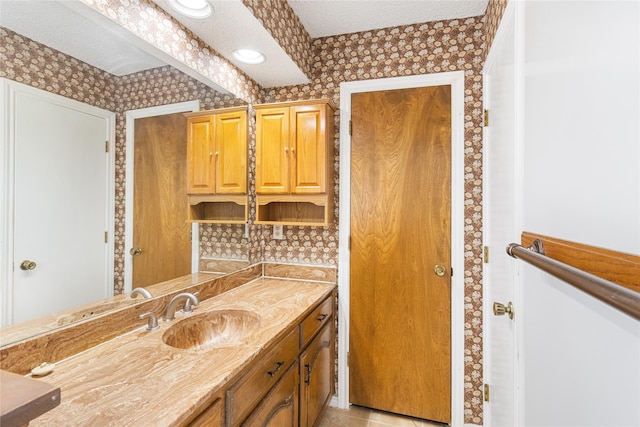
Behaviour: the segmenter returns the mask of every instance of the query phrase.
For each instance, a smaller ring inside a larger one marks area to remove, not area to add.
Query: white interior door
[[[10,129],[9,143],[13,148],[13,186],[13,241],[11,307],[4,307],[8,312],[8,323],[19,322],[104,298],[113,294],[113,287],[109,279],[112,275],[109,264],[111,246],[105,237],[110,228],[109,202],[110,176],[110,161],[104,144],[111,139],[114,114],[35,89],[13,86],[16,90],[7,91],[10,99],[8,112]],[[21,264],[26,261],[34,262],[31,270]]]
[[[484,69],[484,98],[489,117],[489,124],[485,127],[483,160],[484,178],[483,192],[485,209],[483,218],[484,244],[488,251],[483,270],[484,310],[484,380],[488,390],[488,400],[484,404],[485,426],[510,426],[519,425],[517,418],[517,366],[516,327],[518,323],[517,282],[517,266],[504,250],[510,242],[519,242],[519,185],[518,112],[517,43],[514,6],[510,3],[501,23]],[[494,301],[507,306],[510,301],[514,304],[515,316],[511,320],[508,315],[496,316],[493,312]]]

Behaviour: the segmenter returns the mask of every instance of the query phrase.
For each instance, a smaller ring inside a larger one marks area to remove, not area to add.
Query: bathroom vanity
[[[62,401],[59,406],[31,422],[31,426],[72,424],[77,425],[236,426],[241,425],[314,426],[334,393],[335,303],[335,283],[263,276],[202,301],[191,313],[177,312],[175,320],[168,322],[159,320],[160,328],[148,332],[146,325],[138,326],[96,346],[57,362],[54,372],[39,380],[61,388]],[[122,310],[137,310],[135,306]]]

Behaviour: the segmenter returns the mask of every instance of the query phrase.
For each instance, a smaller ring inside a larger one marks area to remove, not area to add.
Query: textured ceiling
[[[165,55],[136,38],[127,31],[76,0],[0,0],[0,24],[32,39],[56,49],[115,75],[123,75],[168,64],[181,67]],[[168,7],[165,0],[153,0],[205,42],[264,87],[295,85],[308,82],[307,78],[297,65],[240,0],[211,0],[214,10],[213,16],[203,20],[182,17]],[[287,0],[312,38],[411,24],[481,15],[485,13],[488,0]],[[230,54],[237,48],[254,48],[264,53],[267,58],[265,63],[258,65],[247,65],[237,62]],[[214,82],[202,81],[223,92]],[[188,70],[181,70],[199,79]]]
[[[315,38],[411,24],[450,19],[484,15],[489,0],[287,0],[312,38]]]
[[[240,69],[250,76],[259,84],[264,87],[270,87],[292,85],[308,83],[308,79],[295,63],[247,8],[242,4],[241,0],[234,0],[212,1],[214,10],[210,17],[203,19],[196,19],[183,16],[173,10],[168,4],[166,0],[152,0],[159,6],[188,28],[197,36]],[[247,48],[259,51],[265,55],[267,61],[258,65],[245,64],[238,61],[231,55],[234,50]]]
[[[31,39],[46,45],[110,73],[119,76],[165,65],[165,63],[142,49],[129,42],[130,32],[116,25],[98,13],[84,7],[82,15],[68,6],[72,6],[72,2],[45,1],[18,1],[0,0],[0,25]]]

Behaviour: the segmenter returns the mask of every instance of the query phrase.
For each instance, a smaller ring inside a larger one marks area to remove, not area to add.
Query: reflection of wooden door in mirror
[[[187,222],[186,167],[186,119],[182,113],[141,118],[135,121],[134,152],[134,204],[133,247],[141,250],[138,255],[133,256],[133,287],[146,286],[191,273],[191,246],[190,237],[191,225]]]

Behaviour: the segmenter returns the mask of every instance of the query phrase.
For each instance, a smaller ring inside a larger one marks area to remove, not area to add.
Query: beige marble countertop
[[[30,426],[70,425],[105,426],[170,426],[182,424],[201,406],[209,403],[264,349],[281,337],[289,327],[301,321],[304,315],[335,288],[334,284],[275,278],[260,278],[203,302],[190,314],[177,313],[174,322],[159,321],[160,329],[148,332],[142,327],[57,363],[54,372],[41,380],[61,388],[62,398],[61,405],[33,421]],[[163,343],[162,336],[167,329],[184,318],[218,309],[238,309],[252,311],[260,316],[260,325],[237,346],[225,348],[177,349]]]

